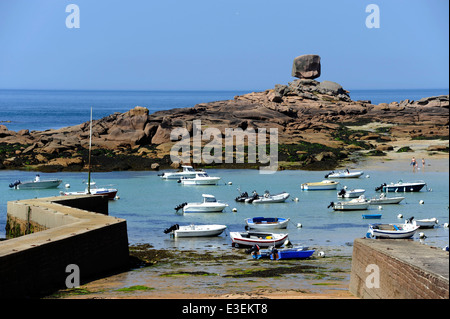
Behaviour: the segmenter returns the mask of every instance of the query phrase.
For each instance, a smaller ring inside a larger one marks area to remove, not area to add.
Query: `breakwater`
[[[356,239],[353,247],[352,266],[349,291],[358,297],[368,299],[449,299],[449,252],[411,240],[388,239],[384,240]]]
[[[50,293],[58,289],[67,287],[68,278],[74,275],[79,275],[79,281],[83,282],[104,275],[127,269],[129,264],[128,240],[126,223],[124,219],[108,216],[108,204],[107,199],[97,196],[84,196],[51,197],[7,202],[7,229],[10,236],[21,236],[0,242],[0,298],[25,298],[39,297]],[[77,273],[68,271],[74,267],[77,269]]]

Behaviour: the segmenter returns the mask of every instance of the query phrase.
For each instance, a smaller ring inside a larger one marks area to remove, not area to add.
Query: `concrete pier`
[[[39,297],[59,289],[67,287],[67,278],[76,274],[70,271],[69,265],[75,265],[79,270],[79,277],[81,283],[89,279],[115,272],[128,269],[129,258],[127,229],[125,220],[107,215],[107,199],[98,196],[86,195],[82,196],[52,197],[8,202],[7,223],[17,233],[23,233],[27,235],[0,242],[0,298]],[[91,208],[99,212],[91,212]]]
[[[354,241],[350,285],[349,289],[356,297],[371,299],[449,299],[449,252],[411,240],[393,239],[381,239],[377,240],[360,238]]]

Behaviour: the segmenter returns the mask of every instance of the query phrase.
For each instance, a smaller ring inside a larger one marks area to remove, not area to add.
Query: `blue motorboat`
[[[365,219],[380,219],[382,216],[382,214],[362,214],[362,218]]]

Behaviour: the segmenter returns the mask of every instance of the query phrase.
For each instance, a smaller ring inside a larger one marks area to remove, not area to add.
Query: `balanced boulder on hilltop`
[[[309,54],[305,55],[299,56],[294,59],[292,71],[292,76],[302,79],[314,79],[320,77],[321,73],[320,55],[315,55]]]

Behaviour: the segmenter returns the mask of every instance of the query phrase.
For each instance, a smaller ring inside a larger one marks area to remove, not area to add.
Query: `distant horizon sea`
[[[137,106],[147,107],[151,113],[176,108],[192,107],[197,104],[232,99],[237,95],[241,95],[261,90],[193,91],[118,91],[96,90],[42,90],[0,89],[0,125],[5,125],[9,130],[18,131],[24,129],[42,131],[50,129],[56,129],[81,124],[89,120],[90,107],[93,107],[93,119],[99,119],[117,112],[123,113]],[[406,99],[417,100],[426,97],[449,94],[449,89],[417,89],[350,90],[350,96],[352,100],[371,100],[372,104],[399,102]]]

